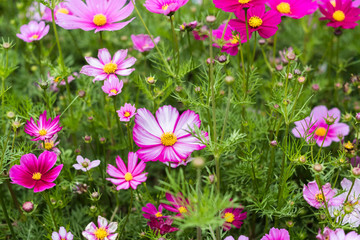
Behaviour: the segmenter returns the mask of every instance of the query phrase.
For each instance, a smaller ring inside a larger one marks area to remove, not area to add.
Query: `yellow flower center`
[[[42,128],[39,132],[39,133],[41,136],[45,136],[47,134],[47,130],[43,129]]]
[[[105,15],[101,14],[96,14],[93,18],[93,23],[98,26],[102,26],[106,24],[107,23],[107,19]]]
[[[344,149],[345,148],[348,150],[352,150],[354,147],[354,145],[349,141],[344,145]]]
[[[34,173],[33,174],[32,179],[36,180],[40,180],[42,175],[40,172],[36,172]]]
[[[89,166],[88,162],[83,162],[81,165],[85,168],[87,168]]]
[[[37,39],[40,37],[36,34],[35,34],[30,38]]]
[[[187,209],[184,207],[182,206],[178,208],[179,213],[181,213],[182,214],[187,212]]]
[[[281,3],[277,5],[277,10],[281,13],[285,14],[289,14],[290,12],[290,7],[289,3],[285,2],[281,2]]]
[[[50,142],[45,142],[45,144],[44,148],[47,150],[51,150],[53,148],[54,144],[52,141]]]
[[[328,130],[324,129],[326,128],[320,127],[316,129],[315,134],[316,135],[322,137],[326,135],[326,131]]]
[[[58,83],[60,81],[61,82],[62,81],[61,77],[56,77],[58,78],[54,79],[54,82]]]
[[[167,10],[167,9],[169,5],[167,4],[166,4],[162,6],[162,10]]]
[[[133,179],[133,177],[131,173],[127,172],[124,177],[126,181],[129,181]]]
[[[315,196],[316,200],[320,203],[322,203],[325,199],[324,195],[320,192],[321,193],[316,194]]]
[[[333,18],[334,20],[339,22],[344,21],[345,17],[345,15],[343,11],[339,10],[335,11],[333,14]]]
[[[256,16],[251,17],[248,21],[248,22],[250,26],[250,27],[255,28],[256,28],[262,25],[263,22],[261,18]]]
[[[159,217],[162,217],[163,216],[161,212],[158,212],[154,215],[158,218]]]
[[[252,0],[238,0],[239,3],[244,4],[248,3]]]
[[[235,37],[234,35],[230,42],[232,44],[238,44],[239,42],[239,35],[236,35]]]
[[[114,74],[117,69],[117,64],[112,62],[108,62],[110,63],[105,64],[103,69],[105,73],[110,74]]]
[[[98,228],[94,233],[95,237],[98,239],[102,240],[106,238],[109,234],[107,232],[104,228]]]
[[[235,219],[235,217],[233,213],[227,212],[226,212],[224,216],[225,221],[229,223],[232,223]]]
[[[130,112],[126,111],[124,114],[124,117],[129,117],[131,115]]]
[[[56,15],[58,13],[69,14],[69,10],[65,8],[61,8],[57,10]]]
[[[175,134],[171,132],[165,132],[167,133],[163,133],[161,137],[161,143],[165,146],[172,146],[177,142],[177,138]]]
[[[115,89],[110,90],[111,93],[117,94],[117,90]]]

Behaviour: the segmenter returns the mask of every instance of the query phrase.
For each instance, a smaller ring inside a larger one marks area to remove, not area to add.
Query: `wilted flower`
[[[78,155],[76,159],[78,163],[73,165],[73,167],[77,170],[82,170],[84,172],[89,171],[91,169],[96,167],[100,165],[100,160],[98,160],[90,161],[90,160],[86,158],[84,159],[82,156]]]
[[[39,23],[35,21],[30,21],[29,24],[21,26],[20,30],[20,34],[16,34],[16,36],[26,42],[31,42],[41,40],[49,31],[49,26],[44,24],[46,23],[44,22],[39,22]]]

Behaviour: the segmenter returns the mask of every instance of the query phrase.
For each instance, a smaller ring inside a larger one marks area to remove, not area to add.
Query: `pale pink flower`
[[[90,160],[86,158],[84,159],[82,156],[78,155],[76,159],[78,163],[73,165],[73,167],[77,170],[82,170],[84,172],[89,171],[91,169],[96,167],[100,165],[100,160],[98,160],[90,161]]]
[[[74,237],[72,233],[71,232],[67,232],[65,228],[64,227],[60,227],[59,232],[53,232],[52,235],[52,240],[73,240],[73,236]]]
[[[134,116],[136,111],[135,104],[132,107],[132,105],[128,103],[124,103],[126,104],[120,108],[121,109],[117,111],[120,121],[125,122],[129,122],[132,117]]]
[[[49,31],[49,26],[44,24],[46,23],[42,21],[38,23],[39,22],[34,21],[30,21],[29,24],[21,26],[20,30],[20,34],[16,34],[16,36],[26,42],[30,42],[37,41],[41,40]]]
[[[136,50],[140,52],[144,52],[149,51],[155,47],[155,46],[151,39],[149,35],[141,34],[137,35],[131,35],[131,37],[133,44],[133,48]],[[160,37],[155,37],[154,40],[155,44],[158,44],[159,40],[160,42]]]
[[[82,233],[83,236],[88,240],[116,240],[118,235],[118,233],[116,233],[118,227],[118,223],[116,222],[112,222],[109,224],[107,220],[104,217],[98,216],[98,221],[97,219],[98,226],[97,226],[92,222],[87,225],[86,229]]]
[[[313,207],[317,208],[318,209],[325,206],[324,202],[326,201],[328,207],[333,206],[337,206],[341,205],[344,200],[345,199],[339,196],[338,197],[334,197],[337,193],[336,189],[332,189],[330,183],[326,183],[326,184],[322,186],[323,193],[323,195],[321,190],[319,189],[318,184],[314,181],[308,183],[308,185],[304,184],[303,191],[303,196],[306,201]]]
[[[109,95],[107,96],[115,96],[121,93],[123,87],[123,83],[122,79],[120,82],[119,79],[114,75],[110,75],[109,79],[104,81],[104,85],[102,87],[103,92],[107,94]]]

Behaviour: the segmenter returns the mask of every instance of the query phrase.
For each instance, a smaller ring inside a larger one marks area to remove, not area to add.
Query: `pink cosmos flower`
[[[272,10],[265,12],[265,5],[259,5],[248,9],[248,13],[247,18],[248,18],[249,40],[251,37],[253,32],[257,31],[261,37],[265,38],[269,38],[275,34],[278,29],[277,25],[281,24],[281,15],[277,12]],[[238,33],[239,31],[240,36],[246,36],[241,38],[241,42],[243,43],[247,41],[246,22],[245,15],[245,11],[241,11],[234,14],[239,19],[231,19],[229,23],[231,27],[233,27]]]
[[[105,48],[98,50],[98,59],[91,57],[85,57],[86,60],[90,65],[83,66],[80,72],[81,73],[86,75],[95,77],[92,81],[99,81],[110,78],[110,76],[120,75],[123,76],[127,76],[131,74],[135,70],[134,68],[128,69],[130,67],[134,65],[136,61],[135,57],[131,57],[125,60],[128,50],[120,50],[116,52],[112,59],[109,51]]]
[[[177,216],[181,217],[182,215],[187,213],[190,206],[188,199],[185,199],[182,193],[178,193],[176,196],[176,197],[169,193],[165,193],[167,194],[165,195],[167,200],[173,206],[171,206],[167,204],[163,204],[163,207],[168,211],[177,213],[176,217]]]
[[[222,218],[226,221],[225,222],[223,225],[223,229],[226,231],[230,230],[232,225],[236,228],[240,228],[242,226],[244,218],[245,220],[247,216],[247,212],[242,212],[243,208],[228,208],[224,210],[222,214]]]
[[[206,147],[205,145],[200,143],[201,142],[188,131],[193,131],[194,127],[200,127],[201,123],[198,114],[190,110],[185,111],[179,117],[179,113],[176,108],[168,105],[159,108],[156,113],[156,120],[149,110],[143,108],[138,110],[135,119],[135,125],[133,131],[133,138],[135,142],[140,148],[137,152],[140,158],[144,161],[154,161],[158,160],[162,162],[180,162],[188,157],[193,151],[202,149]]]
[[[121,93],[123,87],[123,83],[122,79],[120,82],[119,79],[114,75],[110,75],[109,79],[108,79],[104,81],[104,85],[102,87],[103,92],[107,94],[109,95],[107,96],[115,96]]]
[[[184,159],[183,158],[181,162],[163,162],[164,164],[168,166],[169,166],[170,164],[171,168],[176,168],[180,166],[185,166],[193,160],[193,158],[191,156],[191,154],[188,158]]]
[[[146,165],[144,161],[141,161],[137,166],[138,158],[137,153],[129,152],[128,157],[128,167],[126,167],[122,159],[118,155],[116,159],[117,168],[108,163],[107,172],[112,178],[106,178],[106,180],[110,181],[117,186],[117,190],[123,189],[127,189],[130,187],[136,189],[139,184],[146,181],[147,177],[147,173],[142,173],[145,169]]]
[[[309,203],[309,205],[318,209],[325,206],[324,201],[326,201],[328,207],[333,206],[337,206],[341,205],[344,200],[342,197],[338,196],[339,197],[334,197],[336,194],[336,189],[332,189],[330,183],[326,183],[326,184],[322,186],[323,194],[322,193],[319,188],[316,182],[314,181],[308,183],[308,185],[304,184],[303,191],[303,196],[305,200]]]
[[[101,31],[116,31],[121,29],[131,22],[134,18],[124,22],[119,22],[130,16],[133,11],[134,7],[131,1],[124,7],[126,0],[87,0],[86,4],[81,0],[67,0],[66,2],[68,11],[74,15],[66,14],[57,14],[57,24],[62,27],[66,29],[81,29],[85,31],[90,31],[95,29],[95,33]]]
[[[153,13],[159,14],[163,14],[167,16],[173,15],[179,8],[185,5],[188,1],[189,0],[146,0],[144,5],[147,9],[149,11]]]
[[[131,118],[135,115],[136,112],[135,103],[132,107],[132,105],[128,103],[124,103],[126,104],[120,108],[117,112],[120,119],[120,121],[125,122],[129,122]]]
[[[198,30],[200,31],[192,31],[192,33],[196,41],[197,40],[202,41],[209,37],[208,34],[209,30],[208,26],[205,25],[203,26]]]
[[[354,231],[352,231],[347,234],[346,235],[343,229],[336,229],[335,231],[331,231],[329,235],[329,240],[360,240],[360,235],[359,235]]]
[[[178,228],[172,227],[173,219],[170,217],[161,218],[157,218],[153,216],[150,216],[150,221],[146,224],[157,234],[159,234],[164,235],[171,232],[174,232],[179,230]]]
[[[240,237],[236,240],[249,240],[249,238],[243,235],[239,236]],[[229,236],[224,239],[225,240],[235,240],[234,237],[230,236]]]
[[[330,229],[331,228],[325,227],[323,231],[323,233],[321,233],[321,229],[318,230],[318,235],[315,237],[319,240],[329,240],[330,234],[330,233],[334,231]]]
[[[82,233],[82,234],[86,239],[91,240],[106,240],[104,239],[112,240],[116,240],[117,238],[118,233],[116,233],[118,227],[118,223],[116,222],[112,222],[109,224],[107,220],[104,218],[100,216],[98,216],[98,226],[97,226],[92,222],[87,225],[86,229]]]
[[[91,169],[96,167],[100,165],[100,160],[98,160],[90,161],[90,160],[86,158],[84,159],[82,156],[78,155],[76,159],[78,163],[73,165],[73,167],[77,170],[82,170],[84,172],[89,171]]]
[[[147,203],[145,207],[142,208],[142,211],[145,212],[143,215],[145,219],[150,219],[151,216],[158,218],[164,217],[162,213],[163,208],[162,204],[160,204],[158,209],[152,204],[151,203]]]
[[[56,133],[52,138],[48,139],[45,139],[42,143],[42,141],[37,142],[40,144],[38,145],[39,149],[41,149],[53,152],[58,156],[61,154],[60,150],[56,147],[59,143],[61,141],[56,141],[58,136]],[[44,145],[45,143],[45,147]]]
[[[65,86],[66,84],[66,83],[65,79],[59,76],[55,78],[55,77],[50,76],[50,73],[48,73],[48,79],[50,82],[49,86],[50,90],[51,90],[55,92],[59,91],[58,85],[59,86]],[[78,77],[78,73],[76,72],[73,73],[73,74],[67,77],[68,84],[69,83],[71,83],[74,79],[75,81],[75,77]]]
[[[32,20],[37,21],[41,21],[42,17],[45,13],[46,6],[41,3],[34,1],[33,1],[26,11],[26,18]]]
[[[331,21],[326,25],[331,27],[338,28],[340,27],[346,29],[350,29],[354,28],[359,24],[355,22],[359,20],[360,20],[360,9],[356,7],[352,6],[352,0],[336,0],[335,2],[335,6],[330,2],[332,1],[327,1],[323,4],[320,4],[319,7],[320,12],[325,16],[320,18],[320,20],[327,20]]]
[[[38,23],[39,22],[34,21],[30,21],[29,24],[21,26],[20,30],[20,34],[16,34],[16,36],[26,42],[30,42],[37,41],[41,40],[49,31],[49,26],[44,24],[46,23],[42,21]]]
[[[59,175],[64,164],[62,164],[51,169],[55,164],[57,160],[57,156],[54,152],[45,151],[40,154],[38,160],[35,155],[30,153],[22,156],[20,160],[20,165],[15,165],[10,169],[9,174],[11,180],[13,184],[17,184],[29,189],[34,189],[34,192],[41,192],[47,189],[53,188],[57,184],[53,183]]]
[[[283,229],[271,228],[269,234],[264,234],[266,235],[262,237],[261,240],[290,240],[290,236],[287,230],[285,229]]]
[[[55,22],[57,19],[57,15],[60,14],[72,15],[72,13],[69,7],[68,8],[68,3],[64,3],[62,2],[55,6],[54,13]],[[46,21],[52,21],[52,13],[50,9],[48,8],[46,8],[43,16],[42,19]]]
[[[60,227],[59,232],[53,232],[52,235],[52,240],[73,240],[73,236],[74,237],[72,233],[71,232],[67,232],[65,228],[64,227]]]
[[[339,123],[341,116],[340,110],[336,108],[329,110],[324,106],[317,106],[311,112],[310,116],[300,121],[295,122],[296,127],[292,129],[293,135],[298,138],[305,138],[307,142],[312,139],[315,140],[319,147],[320,146],[326,147],[330,146],[333,141],[338,142],[340,141],[339,136],[343,137],[349,135],[350,129],[348,125],[344,123]],[[333,125],[327,125],[325,118],[330,117],[335,118]],[[324,141],[325,135],[326,139]]]
[[[221,52],[225,52],[233,56],[237,55],[240,38],[239,34],[233,34],[234,29],[229,25],[228,24],[225,32],[224,37],[224,38],[222,38],[224,30],[224,29],[226,25],[225,23],[221,25],[220,25],[218,29],[214,30],[212,32],[215,39],[215,42],[219,41],[223,39],[224,43],[221,49]],[[219,48],[221,48],[220,47],[219,43],[214,43],[213,46]]]
[[[310,14],[314,13],[317,10],[318,6],[317,2],[312,0],[304,0],[300,1],[296,0],[268,0],[268,4],[272,10],[278,11],[282,16],[287,16],[296,19],[298,19]]]
[[[213,2],[215,5],[215,7],[221,9],[226,12],[239,12],[244,8],[250,8],[258,6],[261,6],[265,4],[265,0],[213,0]]]
[[[140,52],[144,52],[149,51],[155,47],[155,46],[151,39],[149,35],[141,34],[137,35],[131,35],[131,37],[134,47],[134,49]],[[155,37],[154,40],[155,44],[158,44],[159,40],[160,42],[160,37]]]
[[[53,119],[53,121],[50,117],[48,121],[47,118],[47,114],[46,109],[39,117],[39,119],[36,125],[32,117],[31,116],[30,121],[27,121],[26,124],[24,128],[25,133],[30,134],[28,135],[33,136],[37,137],[33,139],[30,141],[35,141],[49,139],[53,137],[54,135],[62,129],[62,127],[60,127],[59,122],[60,115]]]

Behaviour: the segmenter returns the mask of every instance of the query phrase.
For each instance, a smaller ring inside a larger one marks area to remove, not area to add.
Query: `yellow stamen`
[[[85,168],[87,168],[89,166],[88,162],[84,161],[81,165]]]
[[[53,81],[57,83],[60,81],[61,82],[62,81],[61,77],[58,77]]]
[[[35,34],[30,38],[37,39],[40,37],[36,34]]]
[[[235,217],[233,213],[227,212],[226,212],[224,216],[225,221],[229,223],[232,223],[235,219]]]
[[[291,12],[290,9],[290,4],[286,2],[281,2],[281,3],[277,5],[277,10],[281,13],[285,14],[289,14]]]
[[[131,115],[130,112],[126,111],[124,114],[124,117],[129,117]]]
[[[238,44],[239,42],[239,35],[236,35],[235,37],[234,35],[230,42],[232,44]]]
[[[45,136],[47,134],[47,130],[43,129],[42,128],[39,132],[39,133],[41,136]]]
[[[165,132],[167,133],[163,133],[161,137],[161,143],[165,146],[172,146],[177,142],[177,138],[175,134],[171,132]]]
[[[126,181],[131,181],[133,178],[132,174],[128,172],[127,172],[124,177]]]
[[[320,127],[316,129],[315,134],[316,135],[322,137],[326,135],[326,131],[328,130],[324,129],[326,128]]]
[[[320,203],[322,203],[325,199],[324,195],[321,193],[319,193],[315,195],[315,199]]]
[[[182,214],[187,212],[187,209],[184,207],[182,206],[178,208],[179,213],[181,213]]]
[[[102,240],[106,238],[109,234],[107,232],[104,228],[98,228],[94,233],[95,237],[98,239]]]
[[[56,15],[58,13],[69,14],[69,10],[65,8],[61,8],[57,10]]]
[[[349,140],[345,145],[344,143],[344,148],[346,148],[347,150],[351,150],[355,147],[354,146]]]
[[[333,15],[333,19],[336,21],[340,22],[344,21],[345,17],[345,15],[343,11],[339,10],[338,10],[334,12]]]
[[[159,217],[162,217],[163,216],[161,212],[158,212],[154,215],[158,218]]]
[[[167,4],[166,4],[162,6],[162,10],[165,10],[163,11],[167,10],[167,9],[169,5]]]
[[[34,172],[36,173],[33,173],[32,179],[36,180],[40,180],[42,175],[42,174],[38,172]]]
[[[96,14],[93,18],[93,23],[98,26],[102,26],[106,24],[107,23],[107,19],[105,15],[101,14]]]
[[[248,21],[250,27],[255,28],[256,28],[262,25],[263,22],[261,18],[256,16],[252,16],[254,17],[251,17]]]
[[[238,0],[239,3],[244,4],[248,3],[252,0]]]
[[[53,148],[54,144],[55,143],[51,141],[49,142],[45,142],[45,144],[44,148],[47,150],[51,150]]]
[[[114,74],[117,69],[117,64],[112,62],[108,62],[110,63],[105,64],[103,69],[105,73],[110,74]]]
[[[117,90],[115,89],[110,90],[111,93],[117,94]]]

